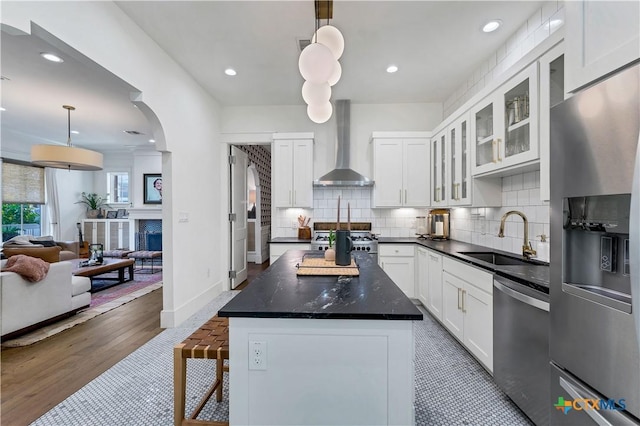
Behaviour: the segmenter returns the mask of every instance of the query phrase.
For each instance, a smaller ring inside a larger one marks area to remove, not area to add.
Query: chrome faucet
[[[504,214],[501,219],[500,227],[498,237],[503,238],[504,236],[504,232],[505,222],[508,216],[514,214],[518,215],[523,219],[524,223],[524,242],[522,248],[522,255],[528,259],[536,255],[536,251],[532,248],[531,243],[528,236],[529,231],[528,226],[528,220],[525,214],[519,211],[509,211]]]

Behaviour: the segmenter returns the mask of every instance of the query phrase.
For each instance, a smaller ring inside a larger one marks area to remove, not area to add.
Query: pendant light
[[[68,111],[68,133],[67,146],[47,145],[36,145],[31,148],[31,160],[34,164],[46,167],[74,170],[93,171],[102,170],[103,166],[103,155],[95,151],[73,147],[71,143],[70,112],[76,108],[67,104],[62,107]]]

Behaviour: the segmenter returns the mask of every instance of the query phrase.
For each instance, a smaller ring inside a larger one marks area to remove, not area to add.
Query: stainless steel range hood
[[[349,168],[350,156],[350,100],[336,100],[335,104],[337,127],[337,137],[336,168],[313,182],[313,186],[371,186],[375,183],[368,178]]]

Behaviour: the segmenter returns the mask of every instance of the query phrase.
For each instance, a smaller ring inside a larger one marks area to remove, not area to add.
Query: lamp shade
[[[332,73],[328,80],[328,82],[329,86],[333,86],[340,80],[342,71],[342,68],[339,62],[339,61],[336,60],[334,64],[334,68]]]
[[[299,59],[299,70],[304,79],[313,83],[326,83],[333,72],[335,60],[331,52],[327,46],[319,43],[310,43],[301,53]]]
[[[331,103],[327,101],[325,104],[317,105],[308,105],[307,109],[307,113],[310,119],[314,122],[320,124],[324,123],[329,120],[332,114],[333,109]]]
[[[344,38],[340,31],[335,27],[331,25],[326,25],[319,28],[314,35],[312,39],[312,43],[320,43],[328,47],[332,52],[334,59],[338,60],[342,56],[344,49]]]
[[[74,170],[95,171],[103,169],[103,155],[97,152],[85,149],[67,146],[45,145],[36,145],[31,148],[31,161],[35,164],[46,167]]]
[[[324,104],[328,102],[331,96],[331,90],[330,85],[326,82],[318,84],[319,83],[313,83],[309,81],[305,81],[302,87],[302,96],[305,101],[308,105],[319,105]]]

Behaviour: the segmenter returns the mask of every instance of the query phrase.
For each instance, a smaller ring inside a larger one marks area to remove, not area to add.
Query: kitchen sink
[[[489,263],[496,265],[527,265],[536,264],[536,262],[520,259],[513,257],[493,252],[458,252],[459,254],[467,256]]]

